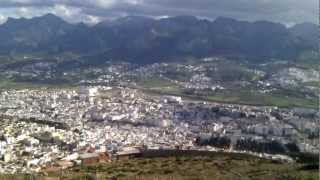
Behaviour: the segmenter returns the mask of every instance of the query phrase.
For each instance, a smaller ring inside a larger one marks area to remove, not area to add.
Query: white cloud
[[[0,16],[1,14],[1,9],[10,9],[10,16],[19,17],[23,16],[28,17],[50,12],[52,12],[64,18],[69,21],[90,21],[95,22],[97,19],[91,17],[99,17],[99,19],[113,18],[125,15],[143,15],[155,17],[165,16],[186,15],[193,15],[213,19],[219,16],[225,16],[239,19],[252,21],[257,20],[268,20],[285,23],[298,23],[306,21],[317,22],[318,0],[308,0],[306,1],[296,0],[214,0],[0,0]],[[1,15],[8,16],[3,14]]]
[[[125,2],[129,4],[136,5],[143,4],[144,1],[142,0],[125,0]]]
[[[34,2],[34,0],[12,0],[12,2],[25,4]]]
[[[67,19],[73,18],[80,14],[81,13],[81,9],[80,8],[72,7],[71,7],[64,5],[58,4],[60,5],[55,5],[52,11],[54,11],[51,13],[53,13]]]
[[[100,22],[101,20],[99,17],[90,15],[87,15],[87,17],[85,21],[87,22],[85,23],[92,24],[96,24]]]
[[[102,8],[109,8],[113,6],[117,1],[115,0],[94,0],[93,3],[95,5]]]
[[[29,8],[25,7],[20,7],[22,8],[18,8],[17,13],[18,16],[23,17],[29,18],[32,17],[33,14],[32,13]]]
[[[5,16],[1,15],[0,16],[0,24],[4,24],[2,23],[6,22],[7,18]]]

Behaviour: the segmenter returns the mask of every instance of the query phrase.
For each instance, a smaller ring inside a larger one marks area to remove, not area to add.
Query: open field
[[[320,81],[317,82],[313,81],[315,82],[311,82],[305,83],[306,86],[310,86],[318,88],[320,88]]]
[[[188,99],[199,100],[203,100],[215,102],[243,104],[247,105],[276,106],[286,108],[296,107],[300,107],[316,109],[318,108],[318,103],[317,99],[306,99],[301,97],[297,97],[278,94],[269,94],[255,93],[247,91],[232,91],[218,92],[214,94],[207,96],[196,95],[190,94],[186,94],[183,90],[178,87],[174,86],[167,86],[169,87],[157,88],[144,88],[145,92],[155,94],[181,96]]]
[[[265,94],[249,92],[237,91],[239,92],[223,93],[217,93],[217,94],[213,96],[209,96],[208,99],[213,101],[217,101],[233,103],[247,104],[258,105],[269,105],[281,107],[297,107],[314,108],[314,109],[318,107],[318,102],[315,100],[310,100],[299,97],[288,96],[279,94]]]
[[[169,82],[169,81],[156,78],[151,78],[153,79],[143,79],[137,82],[139,83],[136,83],[140,86],[145,87],[143,88],[158,89],[162,89],[167,87],[172,88],[178,88],[178,86],[173,83]]]
[[[71,84],[61,83],[43,83],[25,82],[19,82],[4,78],[0,76],[0,90],[5,89],[17,89],[15,90],[24,89],[32,89],[47,88],[51,89],[52,88],[60,88],[58,89],[65,88],[70,88],[77,87]]]

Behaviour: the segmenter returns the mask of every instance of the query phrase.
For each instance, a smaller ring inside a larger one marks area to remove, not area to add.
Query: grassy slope
[[[48,177],[63,177],[62,179],[70,180],[83,179],[90,179],[94,177],[99,177],[96,179],[105,179],[113,177],[121,179],[139,177],[145,179],[152,179],[156,178],[169,179],[179,179],[183,180],[194,179],[215,179],[219,180],[250,179],[259,179],[278,180],[295,179],[318,180],[318,172],[315,170],[301,170],[302,165],[298,164],[284,164],[269,160],[260,159],[252,156],[236,154],[216,153],[211,153],[211,154],[199,156],[189,156],[185,155],[181,156],[176,156],[157,158],[141,158],[129,160],[119,161],[107,164],[102,164],[93,166],[79,167],[61,172],[49,173]],[[6,176],[2,176],[1,180]]]

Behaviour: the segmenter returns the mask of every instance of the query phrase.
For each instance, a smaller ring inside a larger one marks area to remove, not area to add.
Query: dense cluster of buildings
[[[317,119],[319,115],[316,111],[303,109],[281,109],[274,107],[263,107],[188,101],[180,97],[166,96],[155,96],[147,95],[137,90],[119,87],[92,86],[73,89],[6,90],[0,92],[0,172],[22,172],[52,170],[71,167],[77,165],[103,162],[135,156],[145,149],[191,149],[195,150],[216,149],[212,147],[200,147],[195,144],[195,140],[200,137],[204,138],[216,135],[229,137],[233,139],[239,139],[248,138],[257,140],[262,139],[276,140],[283,143],[295,142],[301,151],[312,152],[319,152],[319,144],[314,136],[319,132],[319,125]]]

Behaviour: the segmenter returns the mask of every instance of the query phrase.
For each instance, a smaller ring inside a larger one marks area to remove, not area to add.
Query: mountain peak
[[[140,16],[126,16],[117,19],[111,20],[107,20],[103,21],[96,25],[96,27],[105,27],[116,26],[120,26],[124,25],[127,26],[142,25],[148,24],[154,21],[154,19],[148,17]]]
[[[181,16],[178,16],[167,18],[167,20],[172,20],[184,23],[193,23],[198,21],[198,18],[194,16],[183,15],[179,15]]]
[[[20,25],[30,22],[45,22],[49,24],[53,23],[53,24],[57,23],[61,23],[66,22],[63,19],[53,14],[50,13],[45,15],[37,17],[34,17],[30,19],[24,18],[25,17],[17,18],[9,17],[4,25],[11,25],[15,24]]]
[[[309,41],[315,47],[319,46],[318,45],[318,38],[319,30],[317,25],[312,23],[302,23],[294,26],[289,29],[294,35],[304,39],[305,40]]]
[[[12,23],[14,23],[22,21],[26,21],[28,19],[21,17],[23,18],[20,18],[8,17],[7,21],[5,22],[9,24]]]
[[[174,18],[174,19],[189,20],[197,20],[199,19],[195,16],[185,15],[180,15],[172,18]]]
[[[304,22],[304,23],[297,24],[292,27],[291,28],[291,29],[300,28],[317,28],[317,25],[313,23],[308,22]]]
[[[47,13],[49,14],[46,14],[42,16],[36,17],[30,20],[41,20],[53,22],[63,22],[65,21],[61,18],[51,13]]]
[[[125,16],[127,17],[123,17],[116,20],[117,22],[124,23],[140,22],[148,22],[153,21],[153,19],[148,17],[140,16]]]
[[[220,16],[216,18],[214,22],[217,23],[233,23],[238,21],[232,18]]]
[[[53,19],[62,19],[60,17],[55,15],[56,14],[49,13],[44,15],[43,14],[42,18]]]

